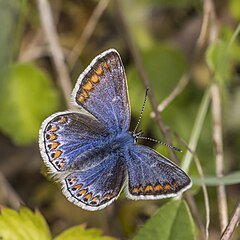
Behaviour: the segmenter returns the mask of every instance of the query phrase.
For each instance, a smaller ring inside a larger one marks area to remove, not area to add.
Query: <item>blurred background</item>
[[[141,110],[147,84],[150,88],[150,97],[143,115],[139,129],[143,130],[145,136],[165,141],[164,132],[168,136],[171,144],[182,149],[183,153],[169,153],[169,149],[161,145],[150,142],[142,142],[175,161],[187,171],[194,183],[187,199],[196,227],[196,236],[201,240],[206,219],[206,207],[200,181],[199,169],[187,148],[193,152],[202,169],[209,198],[210,218],[209,239],[218,239],[233,213],[240,196],[240,107],[240,47],[239,40],[240,0],[199,1],[181,0],[176,1],[158,0],[134,0],[130,1],[92,0],[47,1],[41,0],[0,0],[0,187],[0,205],[18,209],[21,204],[33,209],[38,208],[50,226],[51,232],[55,235],[72,226],[80,224],[90,228],[99,228],[107,235],[122,239],[132,238],[138,230],[167,200],[149,201],[130,201],[122,194],[116,202],[102,211],[92,212],[85,211],[66,200],[57,184],[51,181],[40,155],[38,144],[38,132],[42,121],[52,113],[70,108],[70,94],[79,75],[96,55],[109,48],[116,48],[121,55],[127,74],[132,114],[131,130],[134,129]],[[234,234],[233,239],[239,239],[240,233],[239,229]],[[147,76],[147,83],[141,77],[145,72]],[[162,120],[159,125],[159,119],[154,117],[160,114]],[[135,63],[140,59],[140,66]]]

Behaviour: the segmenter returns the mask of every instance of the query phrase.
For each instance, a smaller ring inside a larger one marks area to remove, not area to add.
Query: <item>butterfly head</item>
[[[143,133],[143,131],[141,130],[137,132],[131,132],[132,135],[134,140],[134,143],[137,143],[137,140],[142,137]]]

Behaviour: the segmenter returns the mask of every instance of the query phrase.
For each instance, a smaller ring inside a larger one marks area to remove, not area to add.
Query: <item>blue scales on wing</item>
[[[78,106],[82,107],[94,116],[107,127],[108,131],[112,133],[117,133],[128,130],[130,121],[130,113],[128,92],[124,67],[118,53],[113,49],[106,51],[94,59],[86,70],[80,75],[72,94],[73,102]]]
[[[94,167],[84,171],[76,171],[68,175],[65,179],[63,183],[63,192],[67,197],[68,199],[84,209],[91,210],[101,209],[112,203],[119,195],[126,178],[126,167],[125,163],[121,157],[115,154],[109,154],[104,157],[102,162],[98,165]],[[97,154],[94,158],[100,158]]]
[[[43,139],[43,144],[41,144],[41,150],[45,157],[44,159],[46,164],[50,167],[52,173],[58,171],[62,172],[66,170],[71,171],[71,169],[75,169],[77,165],[77,168],[83,170],[92,167],[100,163],[101,159],[94,158],[90,161],[85,161],[85,159],[90,157],[89,153],[94,156],[95,152],[97,148],[101,143],[105,139],[106,135],[105,127],[101,125],[98,121],[91,116],[82,113],[68,112],[62,112],[51,116],[45,121],[47,123],[43,125],[42,133],[39,139]]]
[[[186,174],[186,173],[165,157],[154,151],[154,150],[144,146],[136,145],[128,151],[127,158],[128,172],[129,180],[127,188],[127,196],[131,199],[158,199],[177,196],[182,192],[191,186],[191,182],[190,178]]]

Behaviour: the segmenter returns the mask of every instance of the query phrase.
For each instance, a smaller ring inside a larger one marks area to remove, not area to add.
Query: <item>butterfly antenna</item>
[[[173,146],[161,141],[154,139],[146,137],[141,136],[137,136],[137,139],[142,139],[147,140],[158,143],[174,150],[179,151],[177,152],[182,152],[182,150],[178,148]]]
[[[141,111],[138,121],[135,128],[133,132],[134,134],[136,132],[141,120],[143,113],[146,103],[148,95],[149,89],[148,87],[146,90],[146,91],[145,95],[144,100]]]

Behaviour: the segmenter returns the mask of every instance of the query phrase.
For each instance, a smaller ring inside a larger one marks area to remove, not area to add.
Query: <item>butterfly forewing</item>
[[[126,79],[124,67],[117,51],[111,49],[106,51],[94,59],[89,66],[80,76],[74,89],[72,96],[74,102],[77,106],[81,106],[93,115],[108,128],[109,132],[116,132],[127,131],[129,127],[130,117],[129,99],[128,95]]]
[[[102,126],[97,120],[90,116],[77,112],[59,112],[61,113],[54,114],[45,120],[40,131],[40,136],[39,140],[41,152],[45,163],[50,169],[52,173],[68,171],[75,167],[77,164],[80,169],[82,169],[96,165],[99,162],[91,161],[85,161],[87,153],[91,152],[98,146],[100,141],[104,141],[106,134],[105,127]]]

